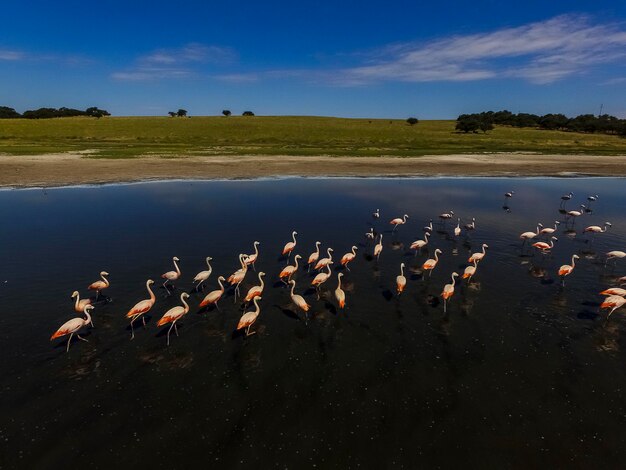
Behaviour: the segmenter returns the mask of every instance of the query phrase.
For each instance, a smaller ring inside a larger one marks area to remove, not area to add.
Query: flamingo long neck
[[[475,269],[477,268],[478,260],[476,259],[473,260],[474,267]]]
[[[404,269],[404,265],[401,264],[400,269],[401,267],[401,276],[404,276],[403,269]]]
[[[319,246],[320,248],[320,243],[316,243],[316,253],[319,258],[320,249]]]
[[[433,228],[432,223],[432,219],[429,223],[428,228],[432,231]]]
[[[108,288],[109,285],[109,282],[105,276],[106,275],[101,274],[101,277],[104,282]]]
[[[181,295],[181,302],[182,302],[184,306],[184,310],[186,314],[189,310],[189,306],[185,300],[185,299],[184,295]]]
[[[454,287],[455,286],[456,276],[453,275],[451,276],[452,280],[452,287]]]
[[[435,257],[435,261],[438,262],[438,253],[440,253],[436,250],[434,254]]]
[[[258,257],[259,252],[258,247],[258,243],[255,243],[254,245],[255,251],[255,255]]]
[[[247,266],[244,260],[244,255],[242,254],[240,254],[239,258],[242,270],[244,270],[248,267]]]
[[[338,285],[337,289],[341,289],[341,276],[338,276]]]
[[[558,224],[555,220],[554,228],[555,232],[557,230],[557,226]]]
[[[554,246],[554,240],[551,240],[550,248],[553,248]]]
[[[260,307],[258,303],[259,299],[258,296],[253,299],[253,300],[255,307],[255,314],[258,316],[260,312]]]
[[[331,260],[332,262],[332,256],[331,252],[332,253],[330,248],[328,248],[327,251],[327,255],[330,261]]]
[[[83,320],[84,325],[87,325],[92,322],[92,319],[90,314],[89,313],[87,308],[83,311],[86,317],[87,318]]]
[[[220,287],[220,289],[222,292],[223,294],[224,290],[224,286],[223,286],[221,278],[218,278],[218,283]]]
[[[175,267],[176,271],[180,277],[181,272],[178,265],[176,260],[173,260],[173,263]]]
[[[401,223],[405,224],[406,222],[407,216],[406,213],[403,217],[403,222]]]
[[[147,282],[146,285],[146,287],[150,296],[150,300],[154,303],[156,299],[155,296],[155,295],[151,289],[150,284],[150,282]]]
[[[264,289],[264,285],[263,276],[259,275],[259,279],[261,288],[262,291]]]
[[[78,309],[79,308],[80,296],[81,295],[77,294],[75,304],[75,309]]]
[[[536,230],[536,234],[538,235],[540,231],[540,225],[537,225]]]
[[[329,276],[331,275],[331,271],[330,264],[328,264],[327,267],[328,272],[327,275]]]
[[[486,252],[486,248],[484,244],[482,247],[482,250],[483,256]]]
[[[295,246],[296,242],[295,232],[292,232],[292,239]]]
[[[295,282],[292,282],[291,285],[292,286],[291,289],[290,294],[291,292],[291,296],[294,296]]]
[[[296,271],[298,268],[298,262],[299,258],[297,256],[295,259],[295,267],[294,271]]]
[[[572,256],[571,264],[573,269],[575,266],[575,258],[576,257]]]
[[[424,237],[426,243],[428,243],[428,239],[429,235],[427,232]]]
[[[210,264],[210,259],[207,258],[206,261],[206,263],[210,271],[211,270],[212,272],[212,268]]]
[[[356,255],[356,248],[354,245],[352,248],[352,253],[355,257]]]

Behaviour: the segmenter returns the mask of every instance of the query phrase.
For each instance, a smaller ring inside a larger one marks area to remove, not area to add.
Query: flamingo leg
[[[142,316],[141,316],[144,328],[146,327],[146,324],[144,315],[142,313]]]
[[[177,329],[176,322],[173,323],[173,324],[176,335],[179,336]]]
[[[168,330],[167,337],[167,346],[171,345],[170,344],[170,333],[175,324],[176,323],[172,323],[172,324]]]
[[[135,339],[134,338],[134,329],[133,324],[136,319],[136,317],[132,319],[130,323],[131,331],[131,340]]]
[[[607,317],[607,321],[610,316],[618,307],[617,306],[613,308],[609,313]]]
[[[216,301],[215,304],[216,309],[219,311],[221,311],[220,307],[219,309],[218,301]]]
[[[77,338],[80,340],[87,342],[89,342],[88,340],[82,337],[78,334],[76,334]]]
[[[66,350],[66,352],[69,352],[70,344],[72,337],[74,333],[71,333],[68,339]]]
[[[95,301],[97,301],[99,297],[99,290],[97,290],[96,293],[96,297]]]

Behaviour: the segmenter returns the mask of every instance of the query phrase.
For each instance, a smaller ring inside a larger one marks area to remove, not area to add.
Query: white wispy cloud
[[[198,72],[198,67],[203,64],[218,65],[222,66],[231,64],[236,61],[237,55],[232,48],[196,43],[191,43],[179,48],[168,48],[158,49],[137,58],[134,65],[129,69],[112,73],[112,78],[119,80],[137,81],[167,79],[182,79],[196,76]]]
[[[0,61],[15,61],[22,60],[25,56],[23,52],[22,51],[9,49],[0,48]]]

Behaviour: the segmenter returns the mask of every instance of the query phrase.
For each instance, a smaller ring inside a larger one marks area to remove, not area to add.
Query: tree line
[[[111,115],[108,111],[94,107],[90,107],[83,111],[76,109],[63,107],[59,108],[41,108],[33,110],[28,110],[21,114],[14,109],[6,106],[0,106],[0,119],[17,119],[21,118],[28,119],[42,119],[66,117],[86,116],[99,118]]]
[[[562,114],[552,114],[540,115],[524,113],[515,114],[507,110],[502,110],[460,115],[457,119],[456,130],[467,133],[471,132],[476,133],[480,130],[486,133],[494,128],[494,125],[503,125],[515,127],[531,127],[549,130],[557,130],[586,133],[600,133],[626,136],[626,119],[622,119],[606,114],[601,115],[585,114],[570,118]]]

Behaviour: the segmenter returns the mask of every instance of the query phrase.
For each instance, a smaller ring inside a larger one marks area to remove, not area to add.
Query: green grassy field
[[[40,120],[0,120],[0,153],[15,155],[38,154],[77,151],[93,151],[89,155],[95,158],[127,158],[139,156],[237,155],[419,156],[429,154],[448,154],[494,152],[536,152],[550,154],[626,155],[626,139],[613,136],[499,127],[487,134],[462,134],[454,131],[455,121],[422,121],[413,127],[400,120],[285,117],[196,117],[186,118],[148,117],[111,117],[98,120],[91,118],[67,118]]]

